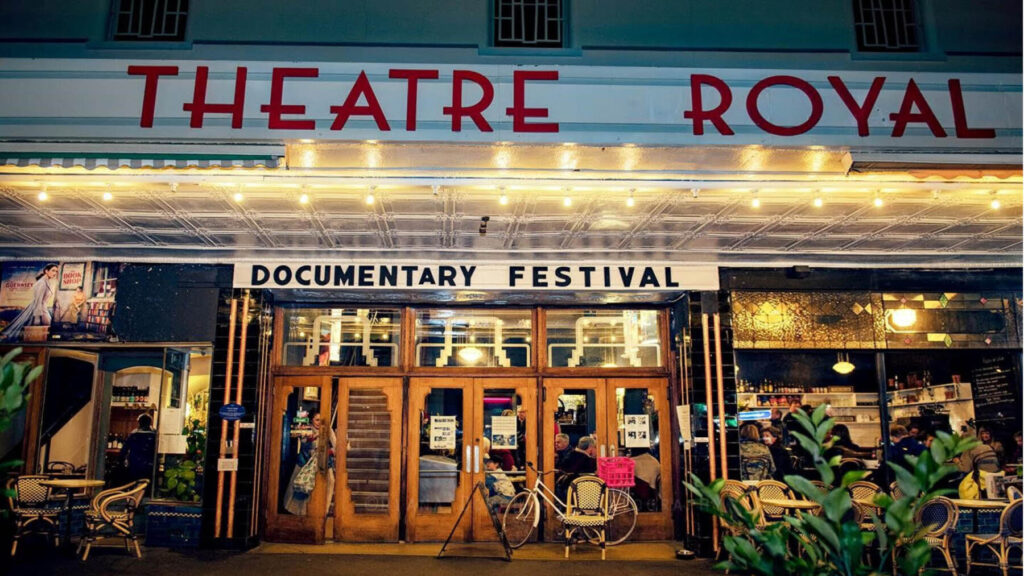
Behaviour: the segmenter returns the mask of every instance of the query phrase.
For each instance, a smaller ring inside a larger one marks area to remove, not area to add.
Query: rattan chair
[[[62,509],[50,496],[50,488],[39,484],[49,478],[44,475],[23,475],[7,481],[8,497],[8,504],[14,520],[14,532],[10,556],[15,556],[20,538],[28,534],[44,534],[52,538],[55,546],[59,546],[59,520]]]
[[[904,493],[900,487],[898,481],[893,481],[889,487],[889,493],[891,497],[895,500],[897,500],[904,497]]]
[[[967,573],[970,573],[972,566],[979,566],[1000,567],[1003,576],[1008,575],[1010,553],[1013,549],[1022,550],[1022,500],[1018,499],[1011,502],[1001,513],[999,523],[999,534],[966,534],[966,547]],[[986,549],[996,556],[998,563],[972,561],[972,555],[977,552],[979,547]],[[1015,566],[1020,566],[1019,561]]]
[[[134,519],[149,484],[149,480],[138,480],[127,485],[102,491],[93,498],[90,509],[85,512],[85,533],[77,549],[82,555],[82,560],[86,561],[93,544],[104,538],[123,538],[125,549],[130,552],[133,545],[135,555],[141,559],[141,552],[135,530]]]
[[[765,505],[763,499],[794,499],[793,493],[787,485],[781,482],[773,480],[764,480],[759,482],[755,485],[754,490],[766,522],[780,521],[785,516],[786,510],[780,507]]]
[[[1007,499],[1011,501],[1018,500],[1022,498],[1022,493],[1021,489],[1015,486],[1008,486],[1006,489],[1006,493]]]
[[[62,461],[51,461],[46,464],[44,471],[46,474],[67,475],[75,474],[75,467],[73,463]]]
[[[757,526],[764,526],[764,517],[759,500],[756,496],[755,486],[750,486],[739,481],[731,480],[726,480],[719,494],[721,504],[725,507],[727,500],[734,500],[745,509],[755,515]],[[723,520],[721,524],[723,531],[732,536],[741,537],[748,537],[748,530],[745,525],[728,523]],[[716,558],[717,561],[725,550],[724,546],[720,546]]]
[[[601,556],[604,561],[606,553],[606,527],[609,520],[608,511],[608,489],[604,481],[595,476],[583,476],[577,478],[570,484],[567,495],[567,505],[565,517],[563,521],[565,542],[565,557],[568,558],[570,547],[579,532],[584,540],[596,537],[601,548]]]
[[[874,530],[875,526],[872,519],[872,512],[878,513],[877,507],[871,504],[867,504],[864,502],[873,502],[876,496],[881,492],[881,488],[876,484],[866,481],[859,481],[850,484],[848,488],[850,495],[853,500],[852,504],[856,520],[863,530]]]
[[[924,535],[924,539],[929,543],[933,552],[938,551],[942,553],[948,571],[955,575],[957,574],[957,567],[953,556],[952,545],[959,517],[959,510],[955,503],[944,497],[939,497],[929,501],[919,508],[915,516],[915,522],[920,526],[927,527],[927,531]]]

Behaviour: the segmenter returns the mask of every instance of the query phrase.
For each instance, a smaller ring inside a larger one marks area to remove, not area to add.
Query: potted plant
[[[721,478],[707,485],[691,474],[691,483],[684,483],[703,509],[730,525],[741,526],[740,535],[724,535],[722,543],[729,556],[715,567],[735,572],[770,576],[781,574],[812,576],[863,576],[894,573],[907,576],[917,576],[929,560],[932,548],[923,537],[928,527],[915,524],[915,514],[928,501],[949,491],[941,488],[946,479],[956,472],[956,467],[946,463],[974,445],[977,441],[939,432],[928,450],[917,457],[907,456],[908,468],[891,464],[903,496],[896,498],[883,492],[873,502],[882,515],[871,514],[874,530],[863,530],[854,519],[853,502],[847,487],[867,476],[867,471],[851,471],[837,478],[839,455],[827,460],[825,453],[833,442],[826,439],[835,422],[826,415],[824,404],[809,415],[800,410],[795,416],[801,431],[793,432],[803,450],[808,454],[827,489],[822,490],[802,476],[785,476],[785,482],[795,493],[820,505],[821,514],[801,514],[785,517],[784,521],[763,525],[755,513],[731,498],[719,499],[724,482]],[[864,554],[871,547],[873,554]]]

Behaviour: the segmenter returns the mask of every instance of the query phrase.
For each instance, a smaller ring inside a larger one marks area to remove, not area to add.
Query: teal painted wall
[[[856,69],[889,70],[1016,72],[1021,71],[1022,7],[1018,0],[919,0],[925,48],[919,53],[874,55],[856,53],[851,0],[566,0],[569,17],[567,48],[555,50],[491,49],[489,0],[353,0],[329,2],[290,2],[250,0],[212,0],[192,2],[186,42],[173,44],[107,41],[110,0],[3,0],[0,4],[0,56],[21,57],[149,58],[188,59],[428,62],[578,64],[582,65]]]

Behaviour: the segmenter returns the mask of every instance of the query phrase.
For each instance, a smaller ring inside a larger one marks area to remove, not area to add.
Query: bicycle
[[[508,504],[502,517],[502,527],[512,549],[518,548],[527,542],[539,524],[541,507],[540,500],[545,501],[554,511],[559,521],[564,521],[567,505],[543,482],[543,476],[554,471],[542,472],[533,467],[531,463],[527,463],[527,467],[538,474],[533,487],[515,495]],[[627,491],[611,487],[608,491],[609,502],[608,507],[610,520],[606,528],[606,545],[616,545],[628,539],[636,525],[638,510],[636,503]],[[597,543],[597,534],[587,534],[587,540]]]

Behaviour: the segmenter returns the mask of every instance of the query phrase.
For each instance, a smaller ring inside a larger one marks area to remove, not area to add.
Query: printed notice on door
[[[645,414],[640,415],[625,415],[625,428],[624,432],[625,436],[625,444],[626,448],[650,448],[650,437],[649,416]]]
[[[429,442],[429,446],[431,450],[454,450],[456,447],[456,416],[431,416],[429,433],[430,437]]]
[[[517,424],[518,420],[516,416],[493,416],[491,422],[491,445],[492,449],[517,449]]]

